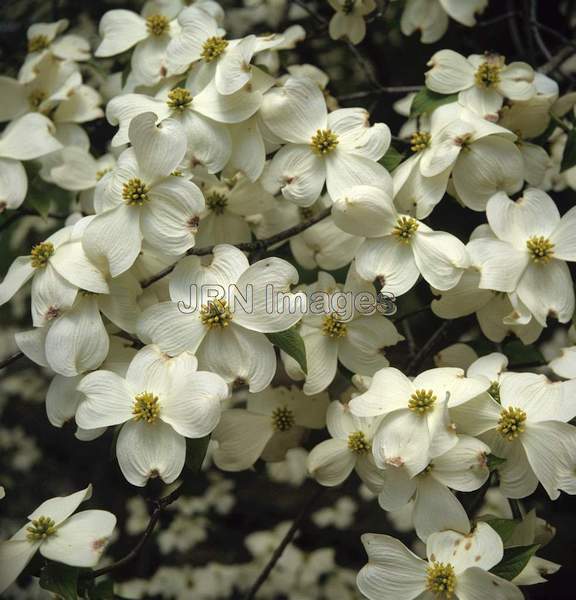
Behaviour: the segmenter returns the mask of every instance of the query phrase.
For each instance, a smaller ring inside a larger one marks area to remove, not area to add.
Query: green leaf
[[[298,331],[297,325],[283,332],[271,333],[265,334],[271,342],[297,361],[304,373],[307,373],[306,353],[304,343]]]
[[[488,467],[491,472],[497,470],[500,465],[506,462],[506,459],[504,458],[499,457],[493,454],[489,454],[486,458]]]
[[[444,95],[432,91],[425,87],[417,93],[412,102],[410,114],[410,117],[415,117],[424,114],[430,114],[438,107],[448,103],[455,102],[457,99],[457,94]]]
[[[115,600],[114,589],[114,585],[112,579],[107,579],[98,583],[92,588],[87,591],[85,597],[88,600]]]
[[[207,451],[210,435],[196,439],[186,438],[186,459],[185,463],[187,468],[196,473],[200,471]]]
[[[518,524],[518,521],[511,519],[505,519],[496,517],[488,516],[482,520],[487,523],[498,533],[502,540],[504,544],[510,539],[515,529]]]
[[[403,154],[402,154],[391,145],[388,150],[384,156],[379,162],[391,173],[405,158]]]
[[[78,600],[77,589],[78,580],[80,568],[73,567],[56,562],[48,561],[46,565],[42,568],[40,576],[40,586],[45,589],[55,594],[63,600]]]
[[[538,544],[527,546],[521,546],[505,549],[503,558],[501,562],[490,570],[490,572],[500,577],[509,581],[513,580],[516,576],[520,574],[530,559],[536,552],[541,545]]]
[[[562,158],[561,167],[561,172],[565,171],[571,168],[576,165],[576,129],[572,129],[567,135],[567,139],[564,151]]]

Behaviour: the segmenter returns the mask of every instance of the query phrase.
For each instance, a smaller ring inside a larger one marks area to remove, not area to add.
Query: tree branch
[[[268,562],[250,589],[244,597],[244,600],[253,600],[256,594],[268,577],[285,550],[292,540],[310,511],[324,492],[326,488],[319,486],[305,504],[280,543],[273,553]]]
[[[0,370],[7,367],[18,360],[24,356],[25,355],[21,352],[16,352],[16,353],[8,357],[2,361],[0,361]]]
[[[304,231],[329,216],[331,211],[331,207],[327,207],[311,218],[281,232],[272,236],[251,242],[244,242],[233,245],[238,249],[244,251],[262,251],[275,244],[285,241],[294,236]],[[171,273],[174,269],[177,263],[174,263],[150,277],[140,282],[142,288],[146,288]],[[192,256],[204,256],[212,253],[215,245],[199,248],[192,248],[187,251],[185,255]]]
[[[453,322],[446,319],[427,341],[406,367],[405,372],[409,375],[415,374],[421,364],[428,356],[438,341],[446,332]]]
[[[152,513],[146,529],[144,533],[132,550],[122,558],[112,564],[97,570],[86,572],[81,579],[93,579],[117,570],[128,564],[137,557],[147,541],[151,536],[159,520],[162,513],[167,507],[178,499],[183,491],[183,484],[182,484],[168,495],[154,502],[154,509]]]

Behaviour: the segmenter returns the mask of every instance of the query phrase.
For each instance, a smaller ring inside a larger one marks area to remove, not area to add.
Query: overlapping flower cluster
[[[327,76],[309,64],[278,69],[278,54],[295,46],[305,35],[298,25],[280,34],[232,38],[226,34],[223,10],[213,0],[199,0],[190,6],[154,1],[140,14],[118,8],[103,15],[95,57],[112,57],[131,50],[129,73],[105,106],[106,119],[117,128],[107,155],[94,156],[81,123],[102,117],[103,91],[84,84],[79,63],[91,57],[82,37],[62,34],[68,23],[38,24],[28,31],[29,53],[17,80],[1,77],[2,119],[9,122],[0,139],[0,198],[5,209],[17,209],[26,198],[27,176],[22,161],[40,160],[40,178],[79,195],[74,211],[62,227],[15,260],[0,285],[1,305],[31,280],[32,329],[16,334],[17,345],[28,358],[55,373],[46,398],[47,417],[56,428],[75,418],[78,440],[89,441],[117,427],[116,454],[123,476],[137,487],[154,477],[172,484],[183,474],[188,440],[212,437],[210,455],[224,472],[249,469],[259,460],[282,461],[288,449],[305,445],[308,431],[327,429],[329,437],[314,447],[308,458],[308,472],[323,486],[338,486],[355,471],[385,511],[397,511],[410,504],[415,532],[427,545],[427,562],[390,537],[368,533],[363,539],[370,561],[358,576],[358,587],[368,598],[409,600],[427,592],[438,598],[470,598],[498,587],[501,598],[522,598],[516,584],[538,583],[558,566],[533,556],[511,583],[498,574],[506,544],[495,528],[465,510],[462,497],[496,480],[505,499],[528,498],[540,483],[552,501],[562,492],[575,494],[576,434],[576,375],[573,346],[550,364],[550,374],[507,371],[507,358],[499,352],[484,355],[466,368],[447,366],[416,372],[391,366],[385,351],[405,340],[390,317],[355,310],[345,318],[329,301],[321,311],[311,309],[310,298],[317,291],[329,298],[380,291],[395,296],[398,306],[419,281],[436,295],[430,307],[443,320],[475,314],[484,337],[497,344],[511,333],[527,344],[535,342],[552,318],[568,324],[576,307],[569,263],[576,261],[576,207],[561,214],[548,192],[555,159],[538,140],[550,126],[550,112],[566,104],[553,80],[495,54],[463,56],[446,49],[431,56],[424,89],[444,97],[420,113],[412,96],[412,115],[400,133],[410,151],[390,174],[381,161],[390,149],[391,131],[361,108],[337,108],[326,90]],[[87,494],[85,489],[62,513],[44,505],[29,517],[33,524],[0,548],[14,566],[0,580],[0,589],[10,584],[38,546],[45,557],[80,566],[92,566],[92,555],[81,563],[59,548],[74,517],[67,518]],[[467,240],[425,224],[440,202],[453,202],[453,212],[476,211],[485,220]],[[332,2],[338,13],[329,27],[332,36],[360,41],[371,2]],[[435,6],[468,25],[487,2],[468,3],[466,11],[445,0]],[[273,256],[277,246],[266,240],[294,226],[287,258]],[[269,287],[286,295],[288,309],[267,311]],[[298,287],[298,267],[317,270],[316,282]],[[422,31],[430,42],[445,30],[444,16]],[[402,27],[410,33],[419,2],[406,5]],[[229,289],[254,297],[249,308],[230,301]],[[114,519],[101,515],[89,524],[110,534]],[[287,332],[303,344],[305,361],[285,342]],[[343,284],[327,272],[348,267]],[[515,545],[535,544],[533,530]],[[184,312],[180,303],[190,300],[199,310]]]

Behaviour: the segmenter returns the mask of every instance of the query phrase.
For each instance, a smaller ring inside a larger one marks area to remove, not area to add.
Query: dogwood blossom
[[[94,567],[99,560],[107,544],[116,524],[116,517],[109,512],[101,510],[88,510],[73,514],[82,502],[90,498],[93,487],[89,487],[68,496],[53,498],[45,501],[28,516],[28,523],[24,526],[8,540],[0,542],[0,558],[2,562],[0,573],[0,593],[4,592],[14,581],[38,551],[47,559],[78,567]]]

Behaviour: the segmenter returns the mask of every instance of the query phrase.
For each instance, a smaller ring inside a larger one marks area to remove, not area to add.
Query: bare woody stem
[[[183,491],[183,483],[179,487],[166,496],[154,502],[154,508],[144,534],[130,552],[122,558],[112,564],[97,570],[88,572],[81,578],[86,579],[93,579],[117,570],[128,564],[136,558],[154,531],[162,513],[167,507],[178,499]]]
[[[302,508],[289,529],[280,543],[274,551],[271,557],[250,589],[244,597],[244,600],[253,600],[256,594],[268,577],[285,550],[292,540],[298,531],[311,510],[324,492],[326,488],[319,486],[318,487]]]
[[[250,242],[239,243],[233,245],[238,249],[244,251],[262,251],[275,244],[285,241],[294,236],[304,231],[329,216],[331,211],[331,207],[327,207],[316,215],[307,220],[270,237]],[[177,263],[174,263],[145,280],[140,282],[142,288],[146,288],[171,273],[174,269]],[[185,254],[189,256],[204,256],[212,254],[215,246],[211,245],[206,247],[189,249]]]

